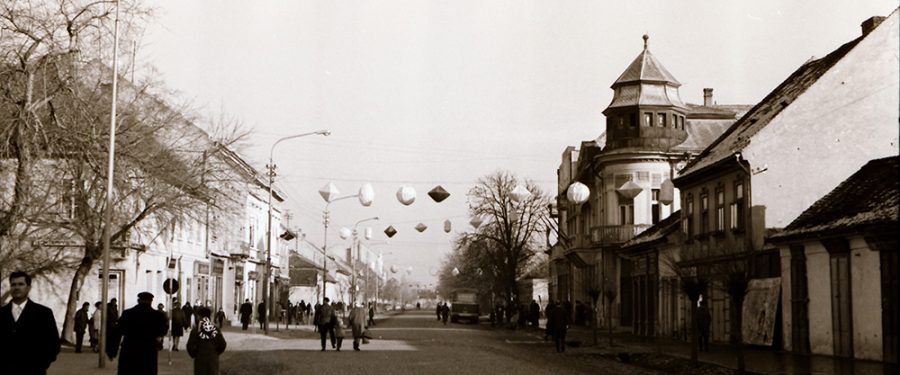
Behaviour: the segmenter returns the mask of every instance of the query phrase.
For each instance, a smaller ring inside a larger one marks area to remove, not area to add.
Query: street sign
[[[173,294],[178,292],[179,288],[179,284],[177,280],[175,279],[170,278],[166,280],[165,280],[163,284],[163,290],[168,294]]]

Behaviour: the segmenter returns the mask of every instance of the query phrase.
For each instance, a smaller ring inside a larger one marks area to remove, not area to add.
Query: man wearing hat
[[[157,374],[158,346],[168,331],[168,325],[164,314],[152,308],[153,294],[141,291],[138,295],[138,304],[123,312],[113,333],[112,339],[107,347],[107,354],[110,359],[115,358],[119,350],[120,339],[122,348],[118,366],[118,374]]]

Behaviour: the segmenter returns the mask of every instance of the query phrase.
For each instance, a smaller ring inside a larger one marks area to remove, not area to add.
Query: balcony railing
[[[591,241],[596,245],[611,245],[623,243],[633,238],[651,226],[648,224],[638,224],[636,225],[616,225],[596,226],[591,228]]]

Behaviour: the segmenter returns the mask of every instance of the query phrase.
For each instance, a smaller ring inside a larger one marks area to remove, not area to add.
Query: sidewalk
[[[892,374],[897,372],[897,366],[878,362],[818,355],[802,355],[755,346],[746,346],[744,350],[746,369],[749,373],[770,374]],[[635,336],[628,332],[613,332],[613,346],[609,347],[609,333],[604,330],[597,331],[597,345],[594,345],[594,332],[590,327],[578,326],[568,330],[567,341],[580,343],[578,350],[617,359],[621,361],[630,361],[639,366],[642,359],[651,359],[659,349],[659,355],[690,360],[690,343],[663,339],[664,342],[657,345],[650,338]],[[697,353],[700,362],[719,366],[730,369],[737,369],[737,348],[723,344],[710,344],[710,351]],[[544,319],[539,330],[532,327],[527,328],[524,332],[543,336]]]

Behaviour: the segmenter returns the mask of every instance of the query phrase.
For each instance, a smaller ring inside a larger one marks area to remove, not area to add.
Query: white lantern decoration
[[[435,267],[430,267],[429,270],[429,274],[432,276],[436,276],[438,273],[438,269]]]
[[[450,272],[454,275],[452,276],[458,276],[460,272],[458,269],[459,268],[454,267],[452,271]]]
[[[411,266],[409,266],[406,270],[407,274],[410,275],[411,275],[412,271],[413,271],[413,267]]]
[[[399,270],[397,266],[396,265],[392,265],[390,268],[390,270],[391,272],[396,274],[398,271]]]
[[[372,238],[373,234],[373,232],[371,227],[367,227],[364,232],[364,236],[366,240],[370,240]]]
[[[667,179],[661,183],[660,188],[659,197],[658,201],[665,205],[669,205],[673,203],[674,199],[674,183],[669,179]]]
[[[576,181],[568,187],[566,195],[569,202],[575,204],[581,204],[587,201],[590,195],[590,191],[588,187],[584,184]]]
[[[416,192],[414,188],[408,185],[404,185],[399,188],[396,194],[398,201],[404,205],[408,205],[412,204],[415,200],[416,196]]]
[[[476,216],[472,218],[469,223],[475,228],[477,229],[483,222],[483,220],[480,216]]]
[[[339,230],[340,239],[341,238],[345,240],[351,237],[352,236],[352,232],[349,228],[343,227]]]
[[[358,198],[361,205],[367,207],[373,203],[374,199],[374,190],[371,184],[365,183],[359,188]]]
[[[336,186],[332,182],[328,182],[325,186],[320,189],[319,192],[320,196],[327,202],[331,202],[333,199],[337,198],[340,192]]]
[[[524,201],[529,198],[532,194],[528,189],[521,185],[517,185],[511,192],[511,198],[515,203],[519,203]]]

